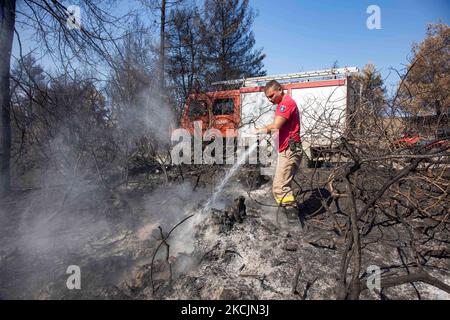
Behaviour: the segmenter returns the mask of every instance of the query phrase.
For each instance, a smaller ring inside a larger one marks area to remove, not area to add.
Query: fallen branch
[[[161,237],[162,237],[161,241],[157,247],[152,257],[150,273],[150,278],[152,285],[152,290],[153,294],[155,292],[155,288],[153,278],[153,267],[155,258],[157,253],[162,245],[162,244],[166,244],[166,246],[168,246],[166,239],[168,239],[171,234],[176,228],[194,215],[191,215],[185,218],[172,228],[167,235],[164,235],[162,231],[161,227],[159,227],[161,233]],[[168,250],[169,248],[167,247],[167,258],[169,254]]]

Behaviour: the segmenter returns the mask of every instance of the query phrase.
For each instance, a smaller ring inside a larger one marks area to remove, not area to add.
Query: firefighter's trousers
[[[277,203],[284,205],[295,204],[295,199],[293,191],[291,185],[293,179],[300,165],[302,153],[301,148],[297,148],[297,151],[291,151],[288,147],[286,150],[278,153],[278,158],[277,165],[273,181],[272,191],[274,196]]]

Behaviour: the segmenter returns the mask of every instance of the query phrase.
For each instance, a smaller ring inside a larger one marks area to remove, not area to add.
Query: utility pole
[[[164,75],[165,63],[164,59],[165,53],[165,30],[166,8],[166,0],[162,0],[161,4],[160,37],[160,41],[159,60],[160,74],[159,78],[160,84],[159,83],[160,87],[161,94],[162,94],[164,90],[165,80]]]

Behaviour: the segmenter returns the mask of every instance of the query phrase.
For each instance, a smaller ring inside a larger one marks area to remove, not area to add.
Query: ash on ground
[[[185,173],[184,182],[179,181],[162,188],[150,187],[148,177],[120,191],[113,197],[104,195],[91,199],[88,194],[68,199],[64,204],[65,210],[60,212],[49,210],[48,194],[39,196],[46,204],[34,204],[32,218],[26,215],[31,203],[24,200],[29,196],[36,200],[36,195],[16,195],[14,199],[6,199],[10,205],[10,215],[2,220],[2,249],[0,263],[1,280],[0,297],[8,299],[264,299],[333,299],[337,298],[336,287],[344,239],[332,228],[319,227],[328,222],[326,213],[313,191],[303,193],[303,217],[296,223],[289,222],[283,212],[273,201],[270,180],[260,176],[255,168],[244,166],[226,186],[210,211],[202,213],[203,206],[211,196],[215,186],[225,172],[217,170],[200,173],[194,170]],[[419,283],[414,286],[405,285],[385,290],[384,296],[394,299],[416,299],[418,289],[424,299],[450,298],[448,294],[428,285]],[[362,263],[363,268],[373,265],[395,265],[399,259],[397,253],[374,241],[366,244],[367,253]],[[69,290],[66,283],[69,276],[66,272],[68,265],[79,265],[81,272],[81,290]],[[342,221],[347,218],[338,213],[350,203],[329,203],[329,209],[335,212],[338,220]],[[448,267],[444,266],[433,274],[440,279],[447,279]],[[360,297],[364,299],[379,299],[380,297],[365,290]],[[39,214],[45,217],[47,225],[33,223]],[[24,208],[17,204],[19,198],[29,205]],[[67,219],[71,214],[79,219]]]

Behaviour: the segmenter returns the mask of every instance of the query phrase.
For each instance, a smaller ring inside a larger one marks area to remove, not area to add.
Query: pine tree
[[[430,24],[427,29],[427,35],[423,42],[419,44],[414,44],[412,49],[413,57],[411,62],[408,67],[408,71],[400,88],[403,110],[414,115],[434,115],[438,116],[449,113],[450,99],[450,27],[444,24]]]
[[[204,59],[208,69],[206,78],[209,83],[216,81],[234,79],[246,77],[266,75],[263,69],[263,60],[266,55],[262,53],[262,49],[255,49],[255,39],[251,28],[254,20],[255,14],[249,5],[249,0],[206,0],[204,4],[204,16],[201,28],[204,46],[203,51]]]
[[[169,20],[171,22],[167,28],[166,39],[166,49],[167,57],[166,72],[171,82],[172,87],[176,87],[173,91],[174,97],[178,105],[183,105],[185,99],[190,93],[199,92],[204,85],[204,73],[205,69],[201,53],[202,48],[201,39],[201,33],[199,28],[201,19],[199,11],[196,7],[186,7],[170,11]]]
[[[357,88],[360,101],[359,107],[366,112],[373,113],[379,115],[382,113],[386,103],[385,96],[386,89],[385,89],[382,77],[379,71],[377,71],[374,65],[368,62],[360,73],[354,77],[355,83],[357,84],[356,88]]]
[[[365,66],[361,72],[354,77],[354,79],[351,93],[354,97],[356,102],[352,118],[353,128],[353,134],[369,135],[374,126],[380,126],[376,123],[386,114],[386,106],[385,89],[382,77],[379,71],[377,71],[374,65],[369,63]]]

